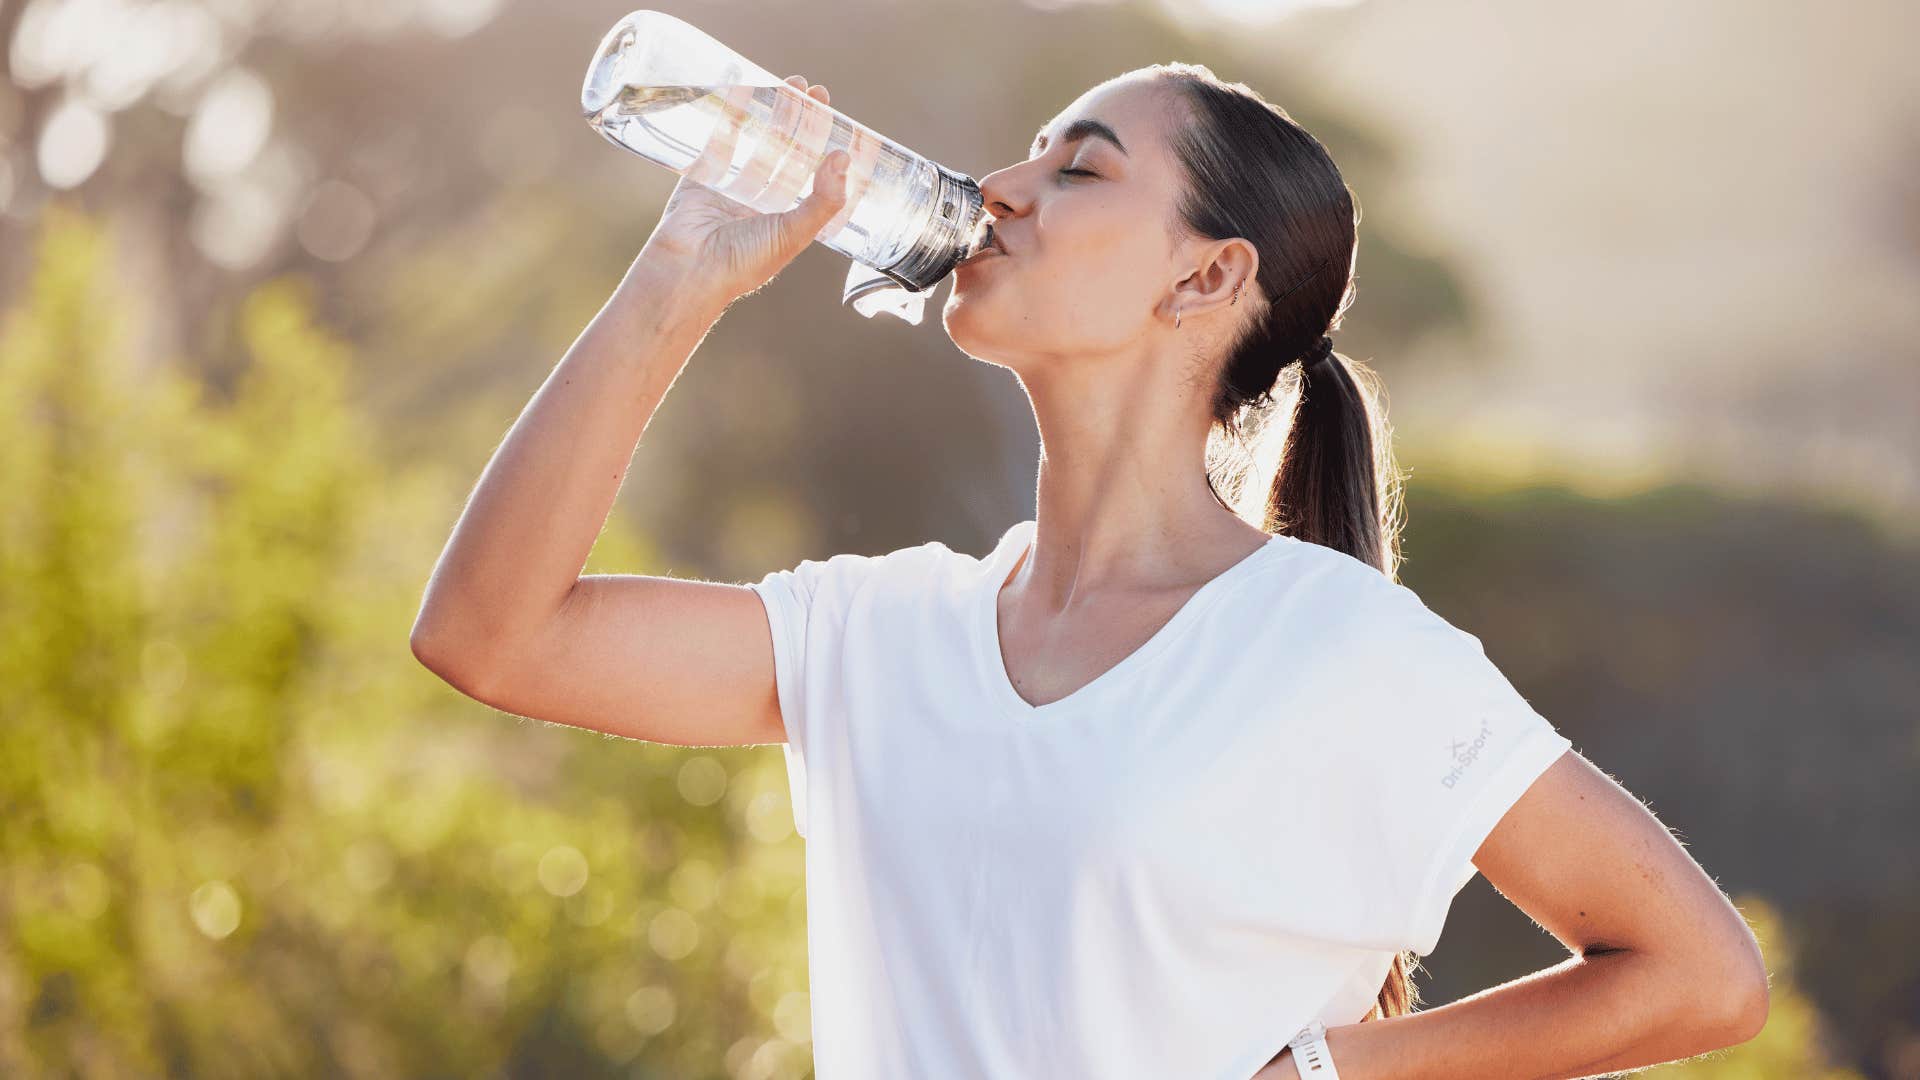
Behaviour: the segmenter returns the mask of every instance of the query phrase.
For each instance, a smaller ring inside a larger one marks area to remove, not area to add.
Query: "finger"
[[[850,143],[844,149],[848,156],[848,166],[846,170],[844,197],[841,208],[822,230],[829,236],[844,228],[855,210],[862,202],[866,193],[873,183],[879,148],[867,129],[857,128],[853,131]],[[821,109],[822,115],[832,115],[828,109]]]
[[[794,104],[800,115],[798,124],[790,138],[791,150],[781,158],[766,188],[765,199],[768,204],[757,209],[772,212],[796,208],[809,181],[810,172],[805,163],[813,160],[817,169],[834,129],[834,115],[827,109],[813,109],[795,100]]]
[[[847,174],[851,159],[846,150],[835,150],[826,156],[817,170],[814,189],[803,203],[818,201],[825,206],[827,218],[844,202],[847,192]],[[819,224],[824,224],[824,217]]]
[[[790,195],[784,202],[768,195],[767,185],[781,155],[763,143],[750,151],[743,160],[737,161],[737,170],[728,183],[728,193],[742,204],[756,211],[765,212],[784,209],[792,204]],[[797,111],[807,108],[792,95],[774,93],[769,112],[763,119],[773,130],[784,131],[793,126]]]
[[[796,206],[780,215],[781,246],[785,252],[797,252],[811,242],[835,216],[846,201],[846,171],[851,157],[843,150],[835,150],[824,158],[815,175],[812,192]]]
[[[726,90],[722,98],[722,122],[716,125],[700,155],[683,174],[695,182],[708,187],[715,187],[730,168],[740,133],[750,115],[754,87],[747,84],[736,84]]]
[[[823,103],[830,103],[830,95],[823,84],[817,84],[808,89],[809,94],[816,97]]]

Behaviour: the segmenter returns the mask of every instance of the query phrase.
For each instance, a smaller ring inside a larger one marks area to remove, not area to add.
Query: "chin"
[[[1041,318],[1035,312],[1046,311],[1051,299],[1047,296],[1036,297],[1030,288],[989,280],[989,275],[1005,275],[1009,267],[989,267],[970,273],[963,268],[955,277],[941,310],[941,322],[951,340],[967,356],[1006,367],[1008,359],[1028,352],[1036,329],[1054,330],[1050,320]],[[1000,256],[988,261],[1000,261],[1010,257]]]
[[[941,311],[941,322],[949,337],[960,351],[973,358],[990,361],[996,350],[995,343],[1004,320],[992,313],[989,307],[978,298],[963,295],[965,290],[956,287],[949,295]]]

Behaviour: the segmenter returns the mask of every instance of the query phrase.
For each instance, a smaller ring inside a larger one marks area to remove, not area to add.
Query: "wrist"
[[[663,325],[697,325],[703,330],[719,318],[736,297],[706,281],[687,264],[663,258],[651,258],[643,252],[629,267],[614,293],[614,303],[625,309],[643,308],[652,313],[650,321]]]
[[[1290,1040],[1287,1047],[1286,1061],[1296,1080],[1340,1080],[1326,1037],[1327,1029],[1323,1021],[1316,1018]]]

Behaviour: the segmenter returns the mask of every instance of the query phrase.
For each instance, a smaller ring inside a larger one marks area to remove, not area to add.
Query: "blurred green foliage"
[[[415,662],[406,644],[421,585],[458,507],[458,488],[428,469],[384,468],[342,382],[348,348],[313,324],[301,282],[275,279],[252,291],[237,315],[247,363],[227,401],[167,365],[138,371],[125,364],[104,236],[76,214],[47,214],[31,293],[0,329],[0,487],[9,493],[0,533],[0,863],[0,1075],[479,1075],[804,1076],[808,1070],[801,850],[792,828],[778,754],[765,749],[693,749],[618,742],[541,725],[516,724],[451,692]],[[631,568],[647,549],[615,524],[595,552]]]

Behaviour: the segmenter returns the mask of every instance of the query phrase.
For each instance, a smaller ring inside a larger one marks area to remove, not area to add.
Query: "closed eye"
[[[1057,171],[1063,175],[1074,175],[1097,176],[1098,174],[1088,170],[1073,168],[1066,168]]]

